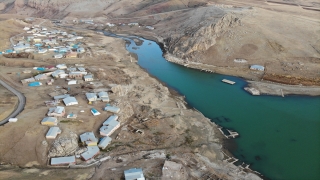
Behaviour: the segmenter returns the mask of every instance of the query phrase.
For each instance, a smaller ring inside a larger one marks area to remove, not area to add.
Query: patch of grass
[[[190,145],[191,144],[192,144],[194,140],[193,139],[191,136],[185,136],[185,142]]]

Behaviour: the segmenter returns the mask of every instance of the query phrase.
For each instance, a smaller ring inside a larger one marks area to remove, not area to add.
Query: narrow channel
[[[138,47],[133,40],[123,37],[110,34],[105,32],[105,35],[126,39],[131,42],[125,46],[129,51],[138,55],[138,64],[152,75],[160,80],[186,97],[188,104],[200,111],[214,122],[225,128],[236,130],[241,136],[234,140],[237,146],[229,150],[234,154],[234,156],[243,162],[250,164],[250,168],[259,172],[271,179],[286,179],[290,180],[299,179],[320,179],[320,143],[319,139],[320,135],[320,97],[300,96],[287,96],[284,98],[276,96],[252,96],[242,89],[248,84],[243,79],[236,77],[202,72],[174,64],[167,61],[162,57],[163,53],[158,44],[142,38],[138,38],[144,42]],[[235,81],[235,85],[224,84],[220,81],[224,78]]]

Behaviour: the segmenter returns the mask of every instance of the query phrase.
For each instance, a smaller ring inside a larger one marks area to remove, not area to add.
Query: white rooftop
[[[82,134],[81,133],[80,138],[81,142],[88,144],[91,142],[98,142],[98,141],[93,132],[87,132]]]
[[[78,104],[78,102],[75,97],[66,97],[68,98],[64,98],[63,100],[66,106],[74,105]]]
[[[81,154],[81,156],[84,160],[88,160],[91,159],[101,151],[99,150],[98,146],[88,146],[87,149],[87,151]]]
[[[48,139],[54,138],[52,139],[56,138],[57,135],[61,133],[61,131],[59,127],[50,127],[50,128],[47,133],[46,136],[46,138],[50,138]]]
[[[102,138],[98,145],[98,147],[103,148],[101,149],[105,149],[109,144],[112,140],[113,139],[108,136],[107,136],[103,138]]]
[[[143,173],[142,169],[140,168],[131,168],[133,169],[126,170],[124,171],[125,179],[126,180],[143,180],[145,179]]]
[[[51,165],[59,165],[68,164],[75,163],[76,159],[75,160],[75,156],[66,156],[68,157],[63,157],[51,158]]]

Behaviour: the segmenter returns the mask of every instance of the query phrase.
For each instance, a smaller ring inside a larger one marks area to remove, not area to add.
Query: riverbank
[[[256,75],[259,74],[262,78],[263,73],[255,71],[246,70],[242,69],[237,70],[236,68],[226,67],[218,67],[213,65],[209,65],[187,61],[178,58],[168,53],[163,56],[170,62],[175,63],[186,67],[191,68],[210,73],[216,73],[240,77],[245,79],[248,83],[247,87],[252,87],[260,91],[261,94],[270,95],[282,96],[283,95],[301,95],[320,96],[320,86],[310,86],[288,85],[265,81],[259,81]]]

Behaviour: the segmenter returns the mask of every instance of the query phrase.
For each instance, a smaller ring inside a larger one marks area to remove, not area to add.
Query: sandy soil
[[[10,115],[14,110],[18,102],[18,98],[12,93],[2,86],[0,84],[0,97],[2,97],[0,103],[0,119],[3,119]]]

